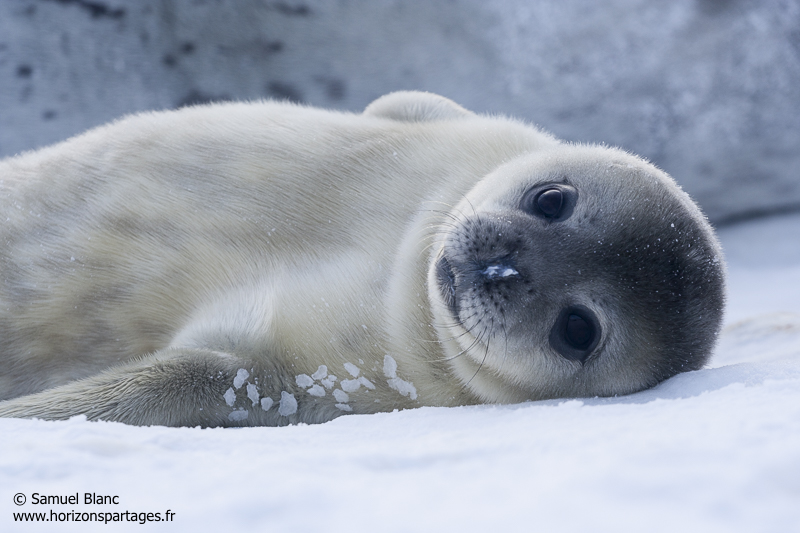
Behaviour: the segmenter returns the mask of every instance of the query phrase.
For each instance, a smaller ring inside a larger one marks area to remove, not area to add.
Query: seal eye
[[[536,198],[536,203],[538,208],[547,218],[556,218],[561,211],[563,203],[563,193],[558,189],[548,189],[538,194]]]
[[[597,345],[600,338],[600,324],[592,311],[582,306],[572,306],[562,310],[557,319],[549,338],[551,346],[563,357],[570,360],[584,363]]]
[[[572,347],[578,349],[585,349],[591,342],[593,336],[592,325],[581,316],[574,314],[570,314],[567,321],[565,333],[565,338]]]
[[[529,190],[523,196],[520,203],[520,209],[531,215],[544,219],[549,222],[560,222],[570,217],[577,202],[578,192],[573,186],[563,183],[541,185]]]

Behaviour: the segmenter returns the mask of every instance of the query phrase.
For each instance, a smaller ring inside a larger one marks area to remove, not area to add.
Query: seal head
[[[607,396],[625,394],[648,388],[680,372],[702,368],[710,355],[721,325],[724,302],[724,273],[721,249],[706,218],[669,176],[642,160],[621,151],[600,147],[564,146],[547,153],[522,157],[487,176],[448,213],[434,246],[429,265],[428,288],[436,327],[447,363],[469,391],[483,401],[505,402],[558,397]]]

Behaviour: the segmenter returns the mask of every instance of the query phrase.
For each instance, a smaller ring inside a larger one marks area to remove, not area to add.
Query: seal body
[[[613,148],[567,145],[528,125],[509,119],[476,115],[435,94],[405,92],[386,95],[357,115],[273,102],[219,104],[129,117],[48,148],[0,162],[0,346],[0,415],[59,419],[77,415],[136,424],[227,426],[324,422],[345,413],[368,413],[426,405],[457,405],[563,397],[624,394],[649,387],[679,372],[700,368],[711,352],[721,322],[724,284],[720,247],[701,212],[667,175],[640,159]]]

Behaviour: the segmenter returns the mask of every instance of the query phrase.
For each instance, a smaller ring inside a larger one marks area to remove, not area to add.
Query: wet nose
[[[510,264],[500,262],[498,263],[492,263],[487,266],[481,271],[481,275],[488,280],[508,279],[519,276],[519,272]]]

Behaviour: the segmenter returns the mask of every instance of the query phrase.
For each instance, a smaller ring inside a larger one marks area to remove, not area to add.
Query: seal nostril
[[[502,264],[494,264],[486,267],[481,273],[486,279],[491,280],[500,279],[519,276],[519,272],[511,266]]]

